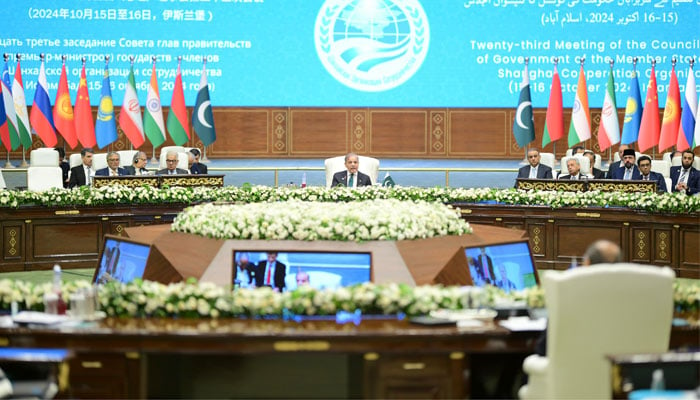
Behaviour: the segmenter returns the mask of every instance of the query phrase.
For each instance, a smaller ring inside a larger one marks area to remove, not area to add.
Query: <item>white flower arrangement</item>
[[[284,240],[300,240],[305,241],[324,240],[347,241],[405,240],[472,233],[468,223],[461,218],[458,210],[440,203],[431,203],[423,201],[403,201],[391,199],[387,200],[370,200],[346,203],[328,203],[293,200],[268,203],[228,204],[205,204],[187,208],[177,216],[171,226],[171,230],[219,239]]]
[[[587,192],[524,191],[515,189],[463,188],[375,187],[364,187],[355,189],[314,187],[296,188],[243,185],[239,187],[228,186],[221,188],[200,187],[190,188],[173,187],[169,188],[110,186],[98,188],[82,187],[74,189],[53,189],[43,192],[0,190],[0,207],[15,208],[22,206],[67,207],[113,205],[151,204],[156,205],[165,203],[186,204],[205,201],[247,203],[265,203],[290,200],[321,202],[342,202],[381,199],[414,200],[443,203],[472,203],[491,202],[518,205],[540,205],[553,208],[570,207],[623,207],[651,212],[672,213],[700,213],[700,196],[690,196],[680,193],[655,193]]]

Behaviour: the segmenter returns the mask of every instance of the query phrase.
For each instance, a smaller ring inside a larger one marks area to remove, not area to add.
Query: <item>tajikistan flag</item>
[[[17,121],[17,127],[21,144],[25,148],[30,148],[32,143],[31,130],[28,113],[27,111],[26,100],[23,85],[19,58],[17,62],[17,67],[15,71],[14,81],[12,85],[12,94]]]

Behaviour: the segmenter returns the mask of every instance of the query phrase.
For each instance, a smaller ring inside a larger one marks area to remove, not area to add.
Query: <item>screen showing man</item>
[[[517,241],[519,242],[464,248],[473,285],[478,286],[491,285],[496,286],[506,291],[518,290],[537,285],[537,273],[527,240]]]

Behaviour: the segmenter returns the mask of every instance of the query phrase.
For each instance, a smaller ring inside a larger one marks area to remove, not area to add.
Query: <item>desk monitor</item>
[[[104,283],[111,280],[115,280],[123,283],[127,283],[137,278],[142,278],[151,249],[150,245],[120,236],[110,235],[105,235],[103,244],[98,263],[93,279],[93,283]]]
[[[519,290],[538,285],[538,275],[527,238],[519,241],[504,243],[470,247],[464,249],[470,274],[474,286],[482,286],[489,284],[496,286],[506,291]]]
[[[371,252],[312,252],[284,251],[234,250],[232,260],[232,284],[236,287],[249,287],[266,286],[279,287],[284,281],[283,290],[295,290],[298,285],[305,284],[318,289],[343,287],[371,281],[372,273]],[[284,274],[277,272],[273,273],[267,268],[268,258],[272,254],[276,254],[276,263],[285,265]],[[249,260],[246,269],[240,268],[244,259]],[[277,275],[277,284],[274,276]]]

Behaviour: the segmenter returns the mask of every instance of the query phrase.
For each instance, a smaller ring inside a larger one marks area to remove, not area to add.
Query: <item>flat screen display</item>
[[[470,274],[474,286],[483,286],[489,284],[500,288],[506,291],[519,290],[538,285],[538,278],[536,269],[527,239],[516,242],[464,248]]]
[[[252,251],[234,250],[233,254],[232,277],[232,284],[236,287],[250,288],[259,287],[272,287],[279,291],[295,290],[298,286],[307,285],[318,289],[335,288],[371,281],[372,274],[371,259],[371,253],[345,252],[326,252]]]
[[[105,235],[103,248],[99,258],[99,262],[92,282],[100,284],[110,281],[118,281],[124,283],[128,283],[137,278],[142,278],[147,264],[148,257],[150,253],[150,245],[117,236]]]

